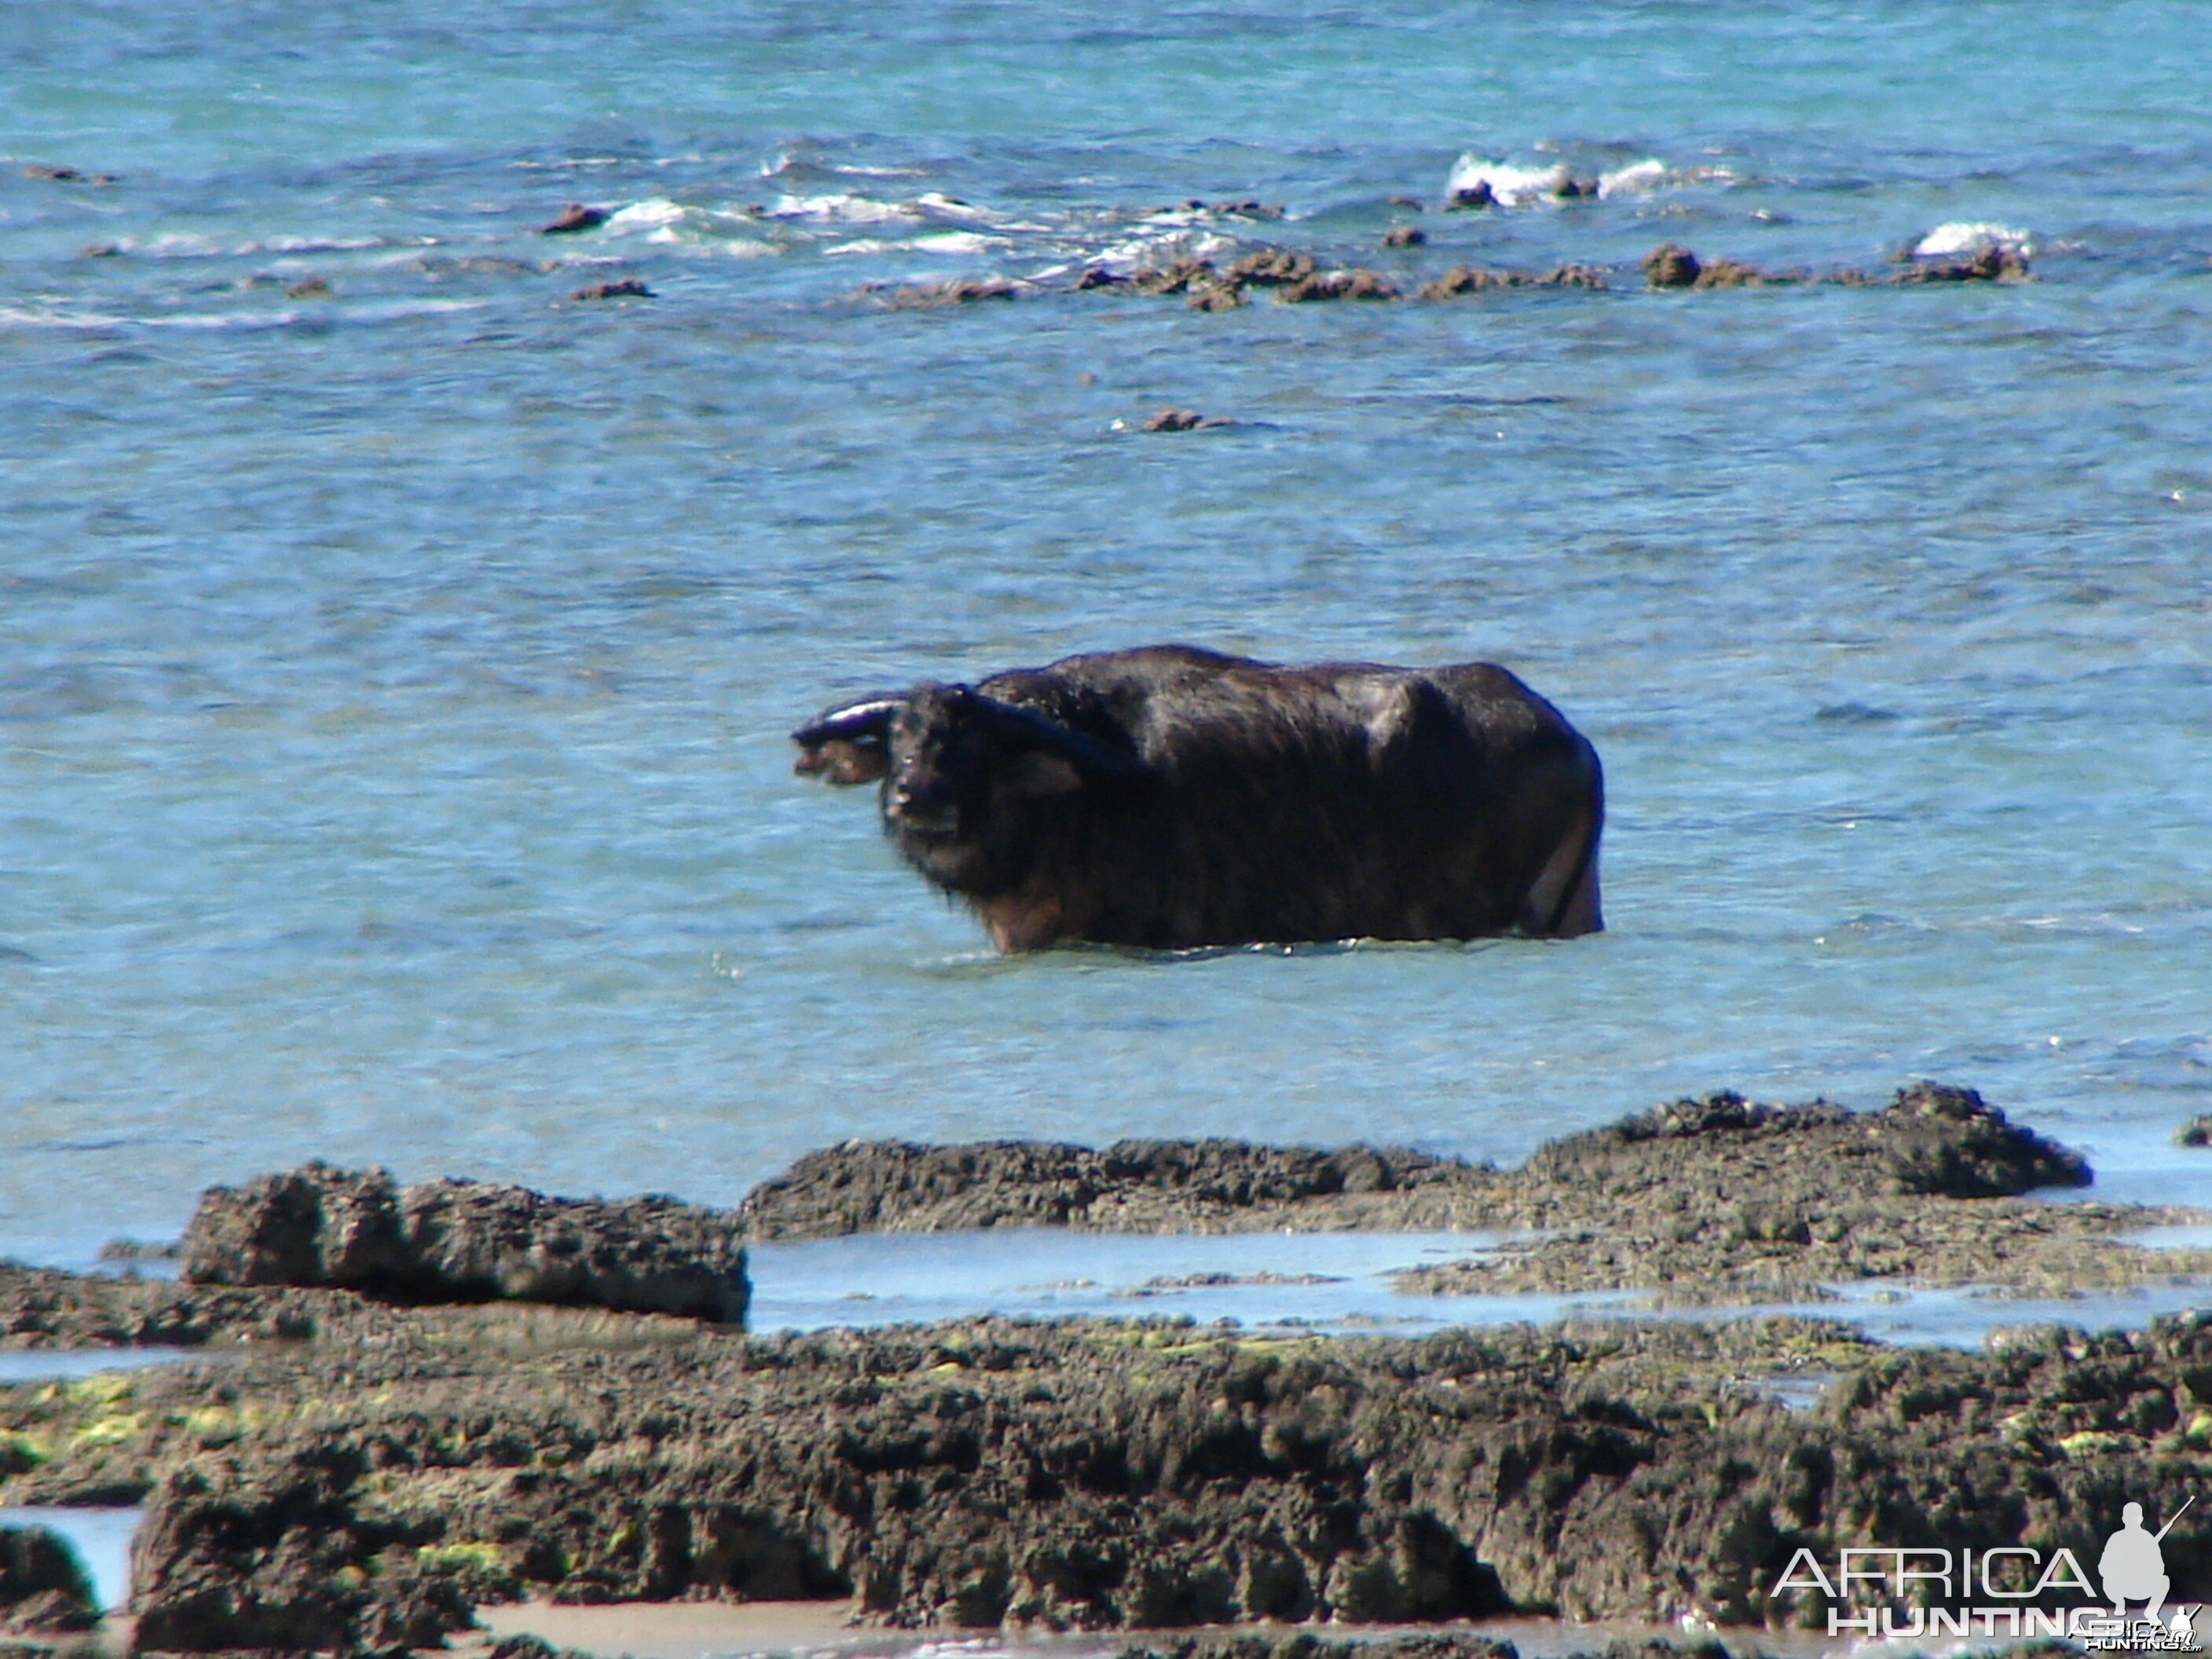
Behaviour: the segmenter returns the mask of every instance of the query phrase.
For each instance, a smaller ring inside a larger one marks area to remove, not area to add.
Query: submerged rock
[[[1012,301],[1018,297],[1018,285],[1009,278],[995,275],[979,277],[959,277],[898,287],[890,295],[889,302],[894,309],[924,309],[964,305],[987,301]]]
[[[1379,245],[1385,249],[1404,248],[1425,246],[1428,240],[1426,232],[1419,226],[1410,225],[1399,225],[1392,227],[1384,233]]]
[[[1192,410],[1171,407],[1161,410],[1146,420],[1140,429],[1145,433],[1178,432],[1226,427],[1235,423],[1225,417],[1206,417]]]
[[[629,298],[648,299],[656,297],[653,291],[643,280],[636,278],[623,278],[599,282],[586,285],[574,291],[570,298],[579,301],[596,301]]]
[[[410,1303],[507,1299],[660,1312],[733,1323],[742,1321],[750,1293],[738,1217],[656,1196],[618,1201],[549,1198],[520,1187],[447,1180],[400,1188],[388,1172],[351,1173],[313,1163],[297,1170],[262,1178],[240,1189],[214,1188],[205,1194],[185,1237],[181,1277],[191,1285],[331,1286]]]
[[[593,229],[604,225],[611,216],[605,210],[580,204],[570,204],[553,220],[541,228],[541,234],[549,235],[574,234]]]
[[[23,175],[28,178],[54,182],[86,183],[99,186],[109,185],[118,182],[118,175],[104,173],[88,173],[71,166],[40,163],[27,163],[21,169]]]
[[[2212,1146],[2212,1115],[2203,1115],[2192,1119],[2176,1131],[2173,1138],[2175,1145],[2185,1148],[2198,1148]]]
[[[1670,243],[1660,246],[1644,257],[1639,264],[1650,286],[1656,289],[1688,288],[1695,284],[1701,272],[1701,264],[1695,254],[1686,248]]]
[[[1176,260],[1166,267],[1146,267],[1137,271],[1130,280],[1138,293],[1155,295],[1173,294],[1212,284],[1219,280],[1219,275],[1210,260],[1187,258]]]
[[[1310,254],[1282,248],[1259,249],[1242,256],[1230,265],[1225,274],[1227,281],[1243,285],[1278,286],[1294,283],[1312,276],[1317,266]]]
[[[1387,301],[1399,298],[1399,289],[1387,275],[1367,268],[1317,273],[1279,289],[1275,296],[1279,303],[1295,303],[1340,300]]]
[[[1979,248],[1965,258],[1917,263],[1891,279],[1900,284],[1983,281],[2015,283],[2033,281],[2027,252],[2021,248],[2002,244],[1993,244]]]
[[[1543,273],[1462,264],[1422,287],[1420,296],[1432,301],[1492,289],[1535,287],[1566,287],[1602,291],[1609,285],[1602,268],[1581,264],[1562,264]]]

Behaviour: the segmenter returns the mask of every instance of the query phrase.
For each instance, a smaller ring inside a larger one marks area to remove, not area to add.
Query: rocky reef
[[[1463,1332],[1424,1340],[1261,1339],[1164,1322],[1018,1324],[997,1320],[768,1340],[638,1316],[493,1305],[465,1310],[374,1306],[332,1291],[333,1316],[317,1343],[220,1367],[137,1373],[53,1390],[0,1389],[0,1421],[38,1460],[0,1488],[5,1502],[146,1501],[149,1513],[133,1567],[141,1644],[179,1650],[419,1647],[464,1626],[482,1600],[836,1599],[863,1620],[901,1626],[1170,1627],[1249,1620],[1418,1622],[1514,1611],[1784,1625],[1824,1615],[1812,1595],[1774,1590],[1794,1551],[1888,1543],[2088,1547],[2126,1499],[2171,1515],[2212,1463],[2212,1322],[2188,1318],[2134,1337],[2034,1334],[1988,1355],[1882,1350],[1841,1326],[1796,1320]],[[2212,1529],[2182,1522],[2166,1544],[2178,1583],[2212,1569]],[[1825,1378],[1819,1407],[1791,1409],[1773,1383]]]
[[[750,1291],[738,1218],[660,1196],[619,1201],[550,1198],[514,1185],[447,1180],[401,1187],[386,1170],[355,1174],[312,1163],[295,1171],[262,1177],[242,1189],[213,1188],[204,1196],[184,1239],[181,1277],[193,1285],[334,1286],[402,1301],[444,1302],[494,1299],[576,1304],[739,1322]]]
[[[2084,1186],[2090,1173],[2080,1157],[2014,1123],[1972,1091],[1922,1083],[1877,1112],[1752,1103],[1729,1092],[1673,1103],[1607,1128],[1547,1144],[1517,1170],[1505,1171],[1397,1147],[1289,1148],[1228,1140],[1121,1142],[1100,1150],[1051,1142],[993,1142],[947,1146],[860,1141],[809,1155],[748,1195],[738,1210],[754,1238],[796,1238],[869,1231],[939,1231],[1027,1224],[1150,1232],[1469,1229],[1538,1233],[1503,1250],[1406,1274],[1402,1288],[1447,1291],[1659,1290],[1680,1301],[1803,1299],[1827,1283],[1889,1277],[1946,1285],[1979,1282],[2026,1291],[2123,1285],[2212,1271],[2212,1252],[2144,1249],[2114,1242],[2116,1233],[2185,1219],[2194,1212],[2084,1201],[2056,1206],[2021,1197],[2038,1188]]]
[[[1876,1113],[1708,1096],[1551,1143],[1510,1173],[1399,1148],[1299,1149],[1231,1141],[842,1146],[811,1155],[728,1212],[649,1199],[616,1204],[311,1167],[208,1195],[185,1242],[183,1284],[0,1267],[0,1342],[16,1346],[168,1341],[222,1353],[211,1362],[0,1388],[0,1504],[145,1504],[131,1595],[142,1650],[390,1652],[438,1645],[489,1601],[816,1599],[891,1627],[1177,1628],[1257,1621],[1419,1624],[1513,1613],[1826,1628],[1820,1595],[1777,1583],[1796,1553],[1878,1545],[2094,1549],[2128,1501],[2168,1516],[2212,1474],[2212,1315],[2186,1315],[2134,1335],[2017,1331],[1980,1354],[1883,1348],[1844,1323],[1786,1317],[1462,1330],[1420,1340],[1267,1333],[1165,1320],[1002,1320],[756,1338],[731,1323],[747,1238],[1023,1224],[1145,1231],[1475,1226],[1539,1230],[1514,1249],[1413,1274],[1416,1287],[1643,1284],[1682,1297],[1748,1299],[1842,1276],[2073,1275],[2110,1285],[2205,1271],[2200,1253],[2131,1250],[2111,1232],[2183,1212],[2022,1198],[2088,1179],[2083,1163],[1966,1091],[1921,1085]],[[0,1539],[0,1618],[82,1618],[82,1585],[62,1582],[33,1533]],[[1295,1633],[1157,1638],[1139,1659],[1334,1659]],[[2212,1574],[2212,1522],[2190,1512],[2166,1539],[2168,1569],[2185,1589]],[[1413,1638],[1402,1659],[1510,1659],[1466,1634]]]

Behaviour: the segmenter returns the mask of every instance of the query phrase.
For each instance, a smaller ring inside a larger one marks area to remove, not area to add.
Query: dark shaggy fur
[[[1601,927],[1596,855],[1603,815],[1601,772],[1595,750],[1553,708],[1504,669],[1482,663],[1418,671],[1358,663],[1282,667],[1192,647],[1165,646],[1077,656],[965,686],[926,684],[842,705],[799,731],[799,770],[844,784],[881,780],[885,831],[909,864],[973,908],[1002,950],[1026,950],[1074,939],[1158,949],[1349,939],[1461,939],[1511,932],[1565,938]]]

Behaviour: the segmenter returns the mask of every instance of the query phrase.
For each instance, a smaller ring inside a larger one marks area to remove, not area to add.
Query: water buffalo
[[[1362,663],[1284,666],[1176,645],[1076,656],[962,685],[928,682],[842,703],[794,732],[799,772],[845,786],[878,781],[884,830],[908,863],[973,908],[1000,950],[1022,951],[1073,939],[1158,949],[1349,939],[1460,939],[1508,933],[1567,938],[1601,928],[1597,855],[1604,807],[1597,753],[1551,704],[1502,667],[1478,662],[1419,671]]]

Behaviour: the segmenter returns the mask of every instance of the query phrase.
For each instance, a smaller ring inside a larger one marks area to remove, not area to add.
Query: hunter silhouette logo
[[[2199,1607],[2179,1607],[2161,1623],[2172,1584],[2163,1558],[2163,1540],[2195,1501],[2192,1495],[2154,1533],[2146,1529],[2142,1505],[2129,1502],[2097,1562],[2106,1607],[2094,1604],[2098,1593],[2070,1548],[2042,1551],[2018,1546],[1957,1551],[1938,1547],[1855,1547],[1839,1551],[1832,1576],[1808,1548],[1798,1549],[1771,1592],[1817,1591],[1828,1601],[1828,1634],[1856,1633],[1867,1638],[1995,1637],[2070,1638],[2087,1651],[2202,1652],[2192,1623]],[[2082,1604],[2059,1607],[2024,1605],[2053,1599],[2071,1590]]]
[[[2193,1494],[2154,1535],[2143,1530],[2143,1506],[2132,1501],[2124,1507],[2122,1528],[2111,1536],[2100,1558],[2099,1571],[2106,1595],[2112,1601],[2114,1614],[2124,1615],[2128,1601],[2144,1600],[2143,1619],[2157,1621],[2172,1584],[2165,1570],[2161,1546],[2166,1533],[2194,1501]]]

